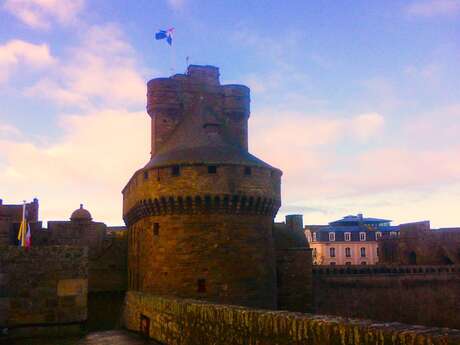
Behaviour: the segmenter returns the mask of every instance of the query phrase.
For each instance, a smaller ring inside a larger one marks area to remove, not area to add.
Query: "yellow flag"
[[[25,242],[26,236],[27,228],[25,216],[25,201],[23,207],[22,219],[19,230],[18,235],[19,246],[21,247],[25,247],[26,245],[26,240]]]

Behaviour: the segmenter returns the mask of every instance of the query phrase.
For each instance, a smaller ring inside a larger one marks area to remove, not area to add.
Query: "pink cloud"
[[[0,46],[0,83],[6,82],[11,74],[17,67],[21,65],[36,69],[41,69],[52,65],[55,63],[55,59],[51,54],[48,45],[44,44],[34,44],[20,40],[11,40]]]
[[[56,21],[61,24],[66,25],[75,23],[78,13],[83,9],[85,2],[84,0],[74,0],[70,1],[54,0],[6,0],[3,7],[25,24],[34,28],[43,29],[47,29],[51,26],[51,22]]]
[[[136,63],[134,50],[126,41],[121,31],[114,24],[104,26],[93,26],[86,30],[82,36],[80,44],[68,51],[68,56],[60,61],[53,70],[26,91],[29,96],[46,98],[59,104],[75,105],[88,108],[100,103],[104,106],[110,105],[142,105],[145,100],[145,83],[138,70]]]
[[[2,196],[6,199],[14,201],[38,197],[42,200],[41,217],[45,219],[65,219],[83,201],[91,210],[95,219],[121,225],[121,190],[134,171],[147,162],[149,157],[149,117],[143,112],[133,113],[117,109],[100,111],[82,116],[62,116],[60,122],[63,132],[61,138],[50,145],[45,145],[24,139],[20,140],[0,138],[0,161],[4,162],[0,174],[2,182]],[[127,133],[135,133],[127,138]]]

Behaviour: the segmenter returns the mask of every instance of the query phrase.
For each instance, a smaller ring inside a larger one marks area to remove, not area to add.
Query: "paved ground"
[[[106,331],[104,332],[97,332],[91,333],[81,338],[57,338],[53,339],[49,338],[21,339],[8,341],[8,345],[159,345],[159,343],[144,339],[137,334],[124,331]]]

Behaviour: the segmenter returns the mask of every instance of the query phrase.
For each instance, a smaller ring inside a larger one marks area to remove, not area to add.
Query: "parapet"
[[[187,76],[191,78],[194,82],[199,83],[203,83],[211,85],[220,85],[219,77],[220,75],[219,68],[214,66],[208,65],[189,65],[187,71]]]
[[[199,127],[206,127],[206,133],[202,133],[213,137],[220,136],[220,142],[224,141],[231,146],[236,146],[245,150],[248,150],[248,120],[250,112],[250,90],[247,86],[237,84],[221,85],[219,81],[219,68],[212,66],[189,65],[186,74],[176,74],[168,78],[157,78],[150,80],[147,84],[147,112],[152,120],[152,132],[151,153],[152,157],[163,147],[165,143],[172,140],[171,136],[184,121],[187,128],[181,131],[183,136],[190,136],[191,132],[196,138],[201,131]],[[209,123],[220,126],[208,127]]]

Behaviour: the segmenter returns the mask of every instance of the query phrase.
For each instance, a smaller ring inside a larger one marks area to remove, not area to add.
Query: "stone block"
[[[57,295],[60,297],[67,296],[87,295],[88,284],[88,280],[86,279],[64,279],[58,281]]]

